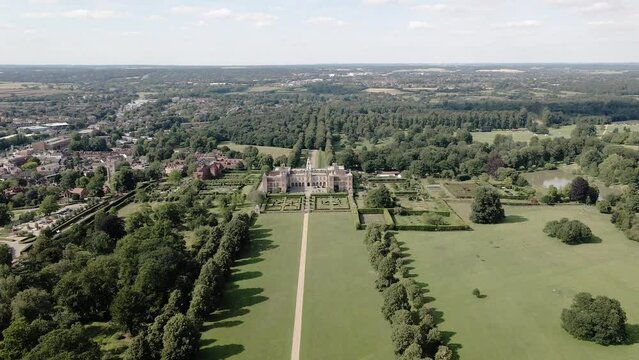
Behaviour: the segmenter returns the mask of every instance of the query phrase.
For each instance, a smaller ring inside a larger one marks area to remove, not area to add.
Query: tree
[[[404,323],[397,323],[393,324],[391,338],[393,342],[394,346],[394,350],[396,354],[403,354],[408,347],[416,341],[417,335],[417,330],[416,326],[410,324]]]
[[[472,207],[471,220],[476,223],[485,224],[493,224],[501,222],[506,217],[500,201],[499,195],[494,188],[486,186],[481,186],[476,191],[475,198]]]
[[[127,166],[124,166],[114,173],[112,179],[115,190],[119,192],[125,192],[130,191],[134,189],[136,185],[136,180],[135,175],[131,168]]]
[[[414,342],[411,344],[405,349],[399,360],[421,360],[422,358],[422,353],[423,355],[422,349],[420,345]]]
[[[0,226],[4,226],[10,224],[13,216],[13,214],[10,208],[7,204],[0,204]]]
[[[585,202],[588,196],[589,185],[588,181],[581,177],[576,177],[572,182],[570,188],[570,200],[572,201]]]
[[[0,358],[5,359],[22,359],[24,355],[36,346],[40,337],[48,332],[52,329],[53,324],[49,321],[39,319],[29,323],[23,320],[19,320],[13,321],[9,327],[2,332],[3,338],[2,347],[0,347]]]
[[[4,243],[0,243],[0,265],[4,264],[10,266],[12,262],[13,258],[13,251],[11,247]]]
[[[51,195],[47,195],[43,200],[40,205],[39,209],[41,213],[47,216],[56,211],[60,208],[57,202],[57,198],[55,196]]]
[[[562,327],[570,334],[579,339],[592,341],[602,345],[621,344],[625,343],[627,339],[626,326],[626,315],[618,301],[604,296],[598,296],[594,298],[588,293],[580,293],[576,295],[570,308],[563,310],[561,316]]]
[[[563,242],[571,245],[591,242],[593,238],[593,235],[589,227],[578,220],[568,220],[567,218],[563,218],[558,221],[551,221],[546,224],[543,231],[551,237],[559,238]]]
[[[162,360],[188,360],[193,358],[197,352],[199,347],[200,333],[192,319],[187,317],[182,314],[178,313],[169,320],[164,328],[163,345],[161,356]]]
[[[441,346],[440,345],[435,356],[434,360],[451,360],[453,357],[453,353],[451,349],[446,346]]]
[[[132,340],[131,344],[124,354],[124,360],[153,360],[153,356],[148,343],[145,338],[144,334],[140,334]]]
[[[30,288],[17,293],[11,302],[12,314],[13,319],[23,319],[29,322],[39,318],[45,318],[50,316],[53,308],[51,296],[47,291],[35,288]]]
[[[41,360],[54,359],[77,360],[101,360],[100,348],[97,343],[90,338],[82,325],[75,325],[68,329],[60,329],[54,330],[43,336],[40,340],[37,346],[32,349],[24,358],[26,360]]]
[[[394,206],[394,203],[392,199],[391,194],[387,187],[383,185],[381,185],[369,191],[366,196],[366,206],[370,208],[389,208]]]
[[[182,172],[180,171],[175,170],[170,173],[168,177],[168,181],[174,184],[179,184],[182,178]]]
[[[382,308],[382,312],[384,316],[389,321],[396,311],[404,309],[409,311],[410,307],[408,297],[406,291],[404,287],[401,283],[394,283],[385,290],[383,294],[384,300]]]
[[[147,305],[142,294],[128,287],[120,289],[120,290],[113,301],[110,308],[112,317],[114,321],[122,326],[126,330],[132,334],[136,334],[144,320],[147,310]]]
[[[472,292],[473,295],[478,298],[481,296],[481,293],[479,289],[475,288]]]
[[[116,215],[112,214],[106,214],[102,211],[98,211],[95,216],[94,225],[94,229],[97,231],[101,231],[107,234],[111,238],[117,240],[121,238],[126,234],[124,221]]]

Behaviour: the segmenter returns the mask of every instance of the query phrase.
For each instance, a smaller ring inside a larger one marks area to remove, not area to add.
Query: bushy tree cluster
[[[620,301],[603,296],[592,297],[590,293],[580,293],[576,295],[570,308],[564,309],[561,315],[562,327],[570,334],[579,339],[592,341],[602,345],[622,344],[626,342],[627,338],[626,325],[626,315],[619,302]]]
[[[593,239],[593,235],[589,227],[578,220],[570,220],[566,218],[563,218],[557,222],[556,220],[548,222],[545,226],[543,231],[548,235],[552,237],[558,238],[564,243],[572,245],[591,242]]]

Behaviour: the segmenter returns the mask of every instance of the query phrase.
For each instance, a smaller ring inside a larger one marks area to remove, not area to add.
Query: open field
[[[271,154],[275,158],[283,155],[287,156],[291,153],[291,149],[278,147],[263,146],[245,145],[237,144],[230,142],[223,142],[218,145],[221,146],[226,146],[233,150],[241,152],[248,146],[253,146],[258,149],[260,153],[267,154]]]
[[[60,93],[68,92],[71,90],[62,89],[57,86],[49,88],[46,84],[22,82],[0,82],[0,98],[3,98],[15,96],[37,96],[50,95]]]
[[[402,232],[397,236],[414,261],[410,265],[417,281],[428,284],[429,293],[435,300],[430,304],[442,313],[443,322],[440,326],[464,360],[512,359],[547,359],[560,360],[589,359],[639,359],[639,284],[636,280],[637,260],[639,253],[639,244],[629,240],[609,222],[608,217],[599,213],[592,207],[571,205],[551,207],[506,207],[507,222],[499,225],[473,225],[474,231],[449,233],[418,233]],[[628,316],[628,322],[633,344],[606,347],[574,339],[560,327],[560,312],[570,305],[575,294],[584,291],[614,297],[620,301]],[[544,235],[542,230],[546,222],[562,217],[577,218],[590,226],[594,234],[602,239],[601,243],[569,246]],[[470,211],[469,203],[450,204],[466,220]],[[477,299],[470,292],[477,287],[487,298]]]
[[[506,130],[494,130],[490,132],[472,132],[473,140],[475,142],[493,143],[494,139],[498,134],[505,135],[512,135],[514,141],[528,142],[534,135],[541,139],[547,137],[562,137],[569,138],[572,131],[575,127],[573,124],[568,126],[563,126],[558,129],[551,128],[549,129],[550,135],[538,135],[526,129],[519,129],[518,131]]]
[[[205,322],[198,359],[285,359],[290,356],[292,337],[302,224],[302,213],[294,214],[261,215],[251,233],[252,237],[251,246],[234,265],[232,275],[226,290],[220,311],[213,314],[209,322]]]
[[[393,358],[389,324],[384,320],[381,314],[382,297],[376,290],[374,284],[376,276],[369,263],[363,239],[364,234],[353,229],[351,216],[341,213],[315,213],[310,216],[302,331],[301,360],[345,359],[387,360]]]
[[[156,202],[140,203],[132,202],[118,210],[117,215],[125,219],[135,213],[140,211],[145,204],[151,206],[151,208],[153,208],[161,204],[162,203]]]
[[[405,93],[404,91],[398,89],[392,88],[368,88],[364,90],[364,92],[377,94],[381,93],[391,95],[401,95]]]

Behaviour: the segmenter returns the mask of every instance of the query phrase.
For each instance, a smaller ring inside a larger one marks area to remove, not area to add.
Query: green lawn
[[[494,138],[499,134],[504,135],[511,135],[515,141],[519,141],[528,142],[533,136],[537,136],[540,140],[546,137],[561,137],[570,138],[571,133],[575,126],[573,124],[568,126],[563,126],[557,129],[551,128],[549,130],[550,134],[548,136],[544,135],[537,135],[525,129],[517,131],[505,130],[494,130],[490,132],[472,132],[473,140],[475,142],[493,143]]]
[[[252,232],[251,247],[234,266],[231,281],[227,287],[221,310],[214,314],[209,322],[204,324],[199,359],[285,359],[290,356],[294,317],[298,270],[303,218],[301,213],[289,214],[261,214]]]
[[[142,203],[132,202],[118,210],[117,214],[118,216],[126,219],[128,217],[137,212],[139,212],[144,204],[147,204],[153,208],[161,204],[160,202],[154,202]]]
[[[472,225],[475,231],[465,232],[419,233],[401,232],[398,237],[414,261],[410,265],[417,281],[426,283],[434,300],[431,305],[442,313],[443,322],[439,327],[451,337],[450,341],[463,360],[522,359],[551,359],[555,360],[594,359],[639,359],[639,283],[636,279],[639,254],[639,243],[629,240],[609,222],[608,217],[599,213],[592,207],[573,205],[550,207],[507,207],[508,223],[496,225]],[[634,344],[606,347],[574,339],[561,328],[559,319],[562,309],[570,305],[575,294],[585,291],[618,299],[627,313]],[[590,226],[594,234],[602,239],[601,243],[569,246],[544,235],[542,230],[546,222],[562,217],[576,218]],[[450,204],[466,220],[469,214],[469,203]],[[471,293],[474,288],[479,288],[487,297],[478,300]]]
[[[301,358],[305,360],[349,360],[353,359],[380,360],[394,359],[390,335],[390,326],[381,315],[382,295],[375,290],[374,282],[376,277],[368,261],[366,249],[363,240],[364,233],[354,230],[350,214],[340,213],[315,213],[310,215],[302,331]]]
[[[271,154],[274,159],[282,155],[287,156],[291,153],[291,149],[279,147],[261,146],[253,146],[258,149],[260,153],[267,154]],[[237,144],[230,142],[223,142],[218,146],[226,146],[233,150],[241,152],[249,145],[245,145]]]

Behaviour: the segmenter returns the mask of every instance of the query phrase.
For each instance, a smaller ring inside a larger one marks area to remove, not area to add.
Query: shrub
[[[473,295],[478,298],[481,296],[481,293],[479,289],[475,288],[472,292]]]
[[[559,238],[564,243],[573,245],[574,244],[587,243],[592,241],[593,235],[589,227],[577,220],[570,220],[563,218],[559,221],[551,221],[547,223],[543,231],[551,237]]]
[[[564,309],[561,315],[562,326],[565,330],[576,338],[595,342],[602,345],[621,344],[627,340],[627,336],[625,324],[626,320],[626,315],[620,304],[617,300],[601,296],[594,298],[588,293],[579,293],[574,298],[573,303],[569,309]]]

